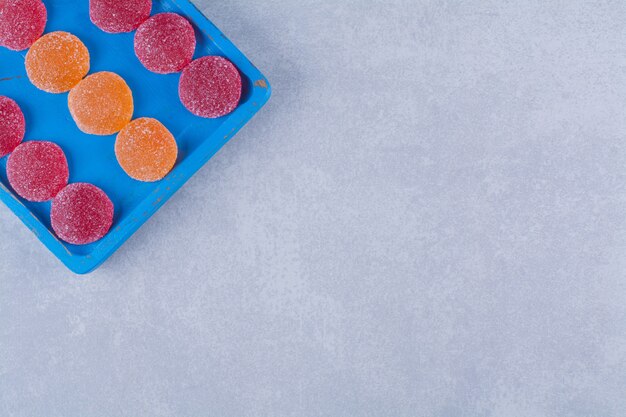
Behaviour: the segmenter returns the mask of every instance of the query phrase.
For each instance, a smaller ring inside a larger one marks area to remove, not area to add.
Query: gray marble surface
[[[202,10],[267,74],[275,90],[269,106],[105,265],[87,278],[70,275],[3,205],[0,209],[0,416],[439,416],[608,417],[626,415],[626,10],[623,0],[474,0],[470,1],[422,0],[357,1],[233,0],[197,2]]]

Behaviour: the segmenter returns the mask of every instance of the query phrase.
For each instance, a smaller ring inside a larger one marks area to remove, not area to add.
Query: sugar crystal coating
[[[38,88],[49,93],[62,93],[68,91],[78,84],[89,71],[90,67],[90,59],[89,52],[80,39],[70,33],[58,31],[46,34],[34,43],[27,53],[25,62],[28,78]]]
[[[25,133],[25,118],[18,104],[13,100],[8,97],[0,96],[0,157],[3,157],[13,151],[23,140]]]
[[[16,51],[21,51],[29,48],[42,35],[46,25],[47,17],[46,7],[41,0],[0,0],[0,45]]]
[[[154,73],[166,74],[179,72],[190,63],[193,58],[196,45],[195,33],[193,27],[187,19],[175,13],[160,13],[145,21],[138,29],[135,35],[134,47],[136,55],[145,67]]]
[[[68,101],[70,112],[80,130],[86,133],[96,135],[110,135],[119,131],[130,122],[134,109],[132,92],[122,77],[112,72],[99,72],[88,76],[70,91]]]
[[[131,122],[118,134],[115,145],[116,156],[121,166],[129,176],[139,181],[150,182],[161,180],[171,171],[177,159],[178,149],[175,139],[168,129],[156,119],[148,118],[140,118]]]
[[[67,186],[53,199],[51,210],[51,226],[59,238],[68,243],[78,245],[90,244],[103,238],[108,232],[112,226],[114,214],[114,205],[104,191],[94,185],[85,183],[75,183]]]
[[[20,144],[10,155],[7,162],[7,174],[10,185],[18,195],[27,200],[35,202],[44,202],[52,199],[67,185],[69,177],[69,171],[66,157],[62,149],[57,145],[51,142],[41,141],[31,141]]]
[[[198,116],[208,118],[217,118],[228,114],[235,110],[241,98],[242,90],[242,80],[238,70],[231,62],[224,58],[216,56],[208,56],[197,59],[185,68],[181,75],[179,83],[179,95],[182,103],[189,111]]]
[[[152,6],[152,0],[89,0],[90,12],[90,19],[97,27],[106,32],[111,33],[120,33],[131,32],[141,25],[145,20],[149,18]]]

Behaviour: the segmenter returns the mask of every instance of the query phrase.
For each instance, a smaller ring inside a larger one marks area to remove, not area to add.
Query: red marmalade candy
[[[150,71],[161,74],[166,74],[179,72],[192,61],[195,50],[196,42],[194,29],[187,19],[175,13],[161,13],[151,17],[140,26],[135,34],[134,47],[136,55],[144,66]]]
[[[90,19],[97,27],[106,32],[111,33],[121,33],[130,32],[136,29],[147,19],[149,18],[152,6],[152,0],[89,0],[90,10]]]
[[[85,245],[98,241],[106,235],[112,226],[114,214],[114,205],[104,191],[93,185],[85,183],[75,183],[67,186],[53,199],[51,210],[51,226],[59,238],[68,243],[78,245]]]
[[[3,157],[13,151],[23,140],[25,133],[25,118],[20,108],[16,102],[8,97],[0,96],[0,158]]]
[[[44,202],[52,199],[68,184],[69,172],[67,161],[63,150],[55,143],[40,141],[31,141],[20,144],[10,155],[7,162],[7,174],[10,185],[18,195],[27,200],[35,202]]]
[[[47,19],[47,13],[46,8],[41,0],[0,0],[0,45],[12,50],[19,51],[29,48],[43,33]]]
[[[207,56],[194,61],[184,69],[181,75],[179,85],[179,95],[182,103],[189,111],[198,116],[208,118],[217,118],[228,114],[235,110],[241,98],[242,92],[242,80],[238,70],[231,62],[224,58],[216,56]]]

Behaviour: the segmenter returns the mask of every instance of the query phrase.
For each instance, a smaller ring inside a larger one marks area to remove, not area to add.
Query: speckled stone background
[[[622,0],[439,0],[318,0],[198,1],[199,6],[267,75],[275,87],[272,102],[238,136],[100,270],[85,278],[70,275],[2,205],[0,212],[0,416],[266,416],[609,417],[626,415],[626,3]]]

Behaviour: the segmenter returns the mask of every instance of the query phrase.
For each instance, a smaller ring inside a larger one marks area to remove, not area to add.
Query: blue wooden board
[[[70,182],[90,182],[103,189],[110,197],[115,205],[114,225],[106,237],[91,245],[77,246],[64,243],[56,238],[50,225],[50,203],[30,203],[18,197],[12,190],[6,178],[6,157],[0,160],[0,198],[71,271],[81,274],[91,272],[105,261],[235,134],[257,113],[270,97],[270,86],[266,78],[248,60],[189,0],[154,0],[152,14],[167,11],[176,12],[188,18],[195,27],[198,45],[195,58],[207,55],[220,55],[228,58],[237,66],[243,77],[243,92],[242,101],[236,111],[220,119],[205,119],[194,116],[183,107],[178,97],[179,74],[159,75],[147,71],[134,55],[133,44],[134,33],[111,35],[100,30],[89,21],[88,0],[44,0],[49,15],[45,33],[61,30],[73,33],[85,43],[91,54],[91,72],[112,71],[122,76],[133,91],[135,110],[133,118],[152,117],[159,119],[175,136],[179,147],[179,158],[173,171],[162,181],[155,183],[141,183],[130,178],[117,163],[114,152],[115,136],[93,136],[82,133],[76,126],[70,115],[67,104],[67,94],[49,94],[35,88],[28,80],[24,66],[25,52],[16,52],[0,47],[0,94],[15,99],[24,112],[26,120],[26,140],[48,140],[59,144],[67,154],[70,170]]]

